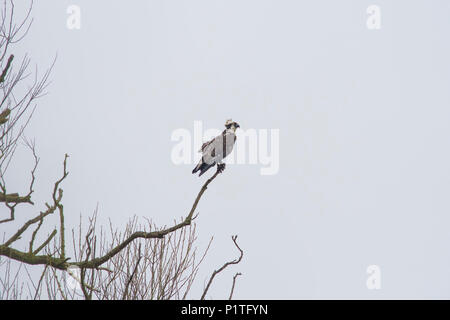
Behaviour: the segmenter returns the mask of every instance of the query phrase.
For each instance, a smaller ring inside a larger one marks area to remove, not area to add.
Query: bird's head
[[[230,119],[226,121],[225,125],[226,129],[227,129],[231,130],[235,132],[237,128],[240,128],[240,126],[237,122],[233,121]]]

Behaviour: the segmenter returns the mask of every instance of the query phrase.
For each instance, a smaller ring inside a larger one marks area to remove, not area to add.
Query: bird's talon
[[[218,172],[221,173],[223,172],[225,168],[225,164],[218,164],[217,167]]]

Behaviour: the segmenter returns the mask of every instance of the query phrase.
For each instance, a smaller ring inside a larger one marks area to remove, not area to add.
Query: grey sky
[[[173,165],[170,156],[174,143],[169,137],[178,128],[193,129],[194,120],[202,120],[205,128],[221,128],[226,119],[233,118],[244,129],[280,129],[280,169],[277,175],[261,176],[259,165],[231,165],[211,185],[199,206],[197,223],[201,247],[214,235],[214,243],[199,276],[201,286],[211,271],[237,254],[229,236],[236,234],[245,254],[242,264],[220,276],[209,294],[215,298],[226,298],[234,272],[241,271],[234,298],[450,298],[449,168],[450,70],[449,57],[450,1],[210,1],[62,1],[36,0],[33,26],[17,55],[27,52],[42,71],[58,56],[48,94],[41,102],[26,135],[35,138],[41,160],[34,199],[41,207],[48,198],[51,184],[61,172],[64,153],[68,153],[70,175],[64,185],[66,223],[76,225],[80,213],[88,217],[99,203],[99,224],[111,219],[119,227],[134,215],[150,218],[160,226],[186,215],[207,174],[199,178],[190,173],[194,165]],[[32,159],[26,150],[19,150],[14,167],[8,172],[19,190],[28,177]],[[381,267],[381,290],[366,289],[366,268],[373,263]],[[66,8],[73,3],[81,7],[81,30],[68,30]],[[381,30],[368,30],[366,8],[373,3],[381,8]]]

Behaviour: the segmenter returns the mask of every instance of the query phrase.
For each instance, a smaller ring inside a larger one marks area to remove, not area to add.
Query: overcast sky
[[[170,138],[175,130],[182,128],[194,133],[194,121],[202,121],[203,129],[221,129],[229,117],[242,125],[238,136],[247,130],[279,130],[279,171],[274,175],[261,175],[262,164],[231,164],[209,187],[199,205],[197,224],[200,248],[204,248],[212,235],[215,240],[199,275],[198,293],[211,272],[224,262],[238,256],[229,236],[236,234],[245,254],[242,263],[221,275],[210,291],[210,298],[227,298],[234,272],[242,272],[235,291],[235,299],[362,298],[450,298],[450,148],[450,41],[450,1],[429,1],[286,1],[247,0],[243,1],[139,1],[35,0],[33,25],[17,56],[28,53],[41,72],[57,57],[48,94],[41,101],[26,135],[35,138],[40,161],[34,200],[41,209],[61,171],[64,154],[69,153],[69,176],[64,183],[64,202],[67,225],[77,225],[80,214],[87,217],[99,206],[99,224],[106,224],[109,218],[119,228],[134,215],[150,218],[158,225],[171,224],[175,218],[186,216],[203,182],[214,173],[209,171],[200,178],[191,174],[195,163],[176,165],[170,157],[176,142]],[[29,177],[32,160],[27,150],[19,151],[14,166],[9,169],[10,182],[19,192]],[[369,265],[380,266],[382,288],[370,291],[366,285]],[[67,28],[67,7],[74,4],[81,8],[81,29]],[[368,29],[368,6],[378,5],[381,29]]]

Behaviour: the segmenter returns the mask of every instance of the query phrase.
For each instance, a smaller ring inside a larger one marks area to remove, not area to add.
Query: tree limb
[[[125,248],[129,243],[136,239],[141,238],[147,239],[156,238],[162,238],[166,235],[191,224],[192,218],[196,208],[203,194],[206,190],[208,186],[217,176],[220,172],[218,169],[215,174],[205,182],[205,183],[198,194],[190,211],[187,217],[181,222],[172,227],[164,229],[158,231],[148,232],[144,232],[140,231],[132,234],[124,241],[116,246],[103,256],[86,262],[79,262],[71,263],[71,265],[75,265],[81,268],[96,268],[98,267],[113,257],[119,252]]]
[[[59,188],[59,184],[64,180],[67,175],[66,166],[67,154],[64,161],[64,172],[62,178],[57,181],[54,186],[53,195],[54,204],[51,206],[47,204],[47,210],[34,218],[26,222],[10,239],[0,246],[0,255],[6,256],[13,259],[29,264],[36,265],[49,265],[57,269],[64,270],[71,266],[76,266],[83,269],[96,269],[109,260],[126,247],[134,240],[140,238],[148,239],[157,238],[162,238],[166,235],[186,226],[190,225],[193,219],[193,215],[202,196],[211,182],[217,177],[220,172],[218,169],[214,175],[205,182],[199,192],[187,217],[181,222],[169,228],[151,232],[145,232],[139,231],[132,234],[125,240],[116,246],[103,256],[89,260],[74,262],[67,262],[71,258],[48,256],[50,255],[36,255],[20,251],[9,247],[14,241],[18,240],[28,227],[44,218],[55,211],[60,203],[62,196],[62,189]]]
[[[19,196],[19,193],[5,194],[0,193],[0,202],[15,203],[24,203],[35,204],[31,201],[31,197],[29,195],[25,196]]]

